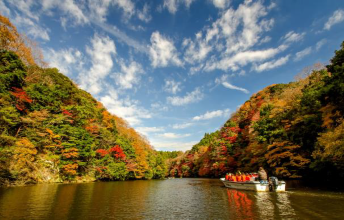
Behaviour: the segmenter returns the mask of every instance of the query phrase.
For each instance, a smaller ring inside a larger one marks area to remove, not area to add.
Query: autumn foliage
[[[0,185],[22,184],[40,182],[51,182],[97,180],[118,180],[164,178],[167,171],[165,161],[160,153],[155,151],[148,141],[137,132],[123,119],[107,111],[105,107],[88,93],[78,88],[74,82],[54,68],[44,68],[40,51],[33,42],[18,32],[14,25],[7,18],[0,15],[0,156]]]
[[[227,172],[248,172],[257,171],[260,166],[264,167],[270,174],[285,178],[315,178],[318,182],[321,175],[323,180],[339,179],[344,180],[344,131],[344,86],[344,41],[340,50],[335,52],[335,57],[331,59],[331,64],[325,67],[318,64],[304,70],[298,76],[297,81],[286,84],[276,84],[267,87],[253,96],[241,106],[219,130],[209,134],[205,134],[204,138],[189,151],[172,161],[169,168],[169,175],[174,176],[200,176],[215,177],[222,176]]]

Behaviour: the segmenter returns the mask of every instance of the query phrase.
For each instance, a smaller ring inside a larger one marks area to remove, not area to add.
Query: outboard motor
[[[275,192],[278,186],[278,178],[276,177],[269,177],[269,191],[274,192]]]

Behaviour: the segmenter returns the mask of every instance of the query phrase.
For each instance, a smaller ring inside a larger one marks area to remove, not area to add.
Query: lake
[[[344,219],[344,194],[339,192],[331,192],[315,190],[290,188],[286,193],[253,192],[225,189],[219,179],[185,179],[138,181],[110,182],[102,182],[75,184],[44,184],[20,187],[0,188],[0,219]]]

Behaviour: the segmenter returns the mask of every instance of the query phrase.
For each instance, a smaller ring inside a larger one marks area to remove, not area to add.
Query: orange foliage
[[[34,42],[28,39],[26,36],[19,34],[16,28],[9,20],[9,19],[1,15],[0,16],[0,48],[12,51],[16,53],[23,61],[27,65],[36,65],[35,60],[41,64],[44,65],[42,53],[36,46]]]
[[[77,158],[79,154],[78,153],[78,149],[76,148],[70,148],[62,150],[62,153],[63,157],[64,157],[69,159],[70,158]]]
[[[72,164],[68,164],[63,166],[62,168],[65,174],[72,176],[76,175],[77,174],[78,164],[76,163]]]

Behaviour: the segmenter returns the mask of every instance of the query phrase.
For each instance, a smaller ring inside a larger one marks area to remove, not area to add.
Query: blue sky
[[[158,1],[128,0],[63,0],[59,1],[51,0],[34,1],[30,0],[0,0],[0,13],[10,18],[20,31],[38,42],[44,53],[45,59],[51,67],[55,67],[75,81],[81,88],[87,91],[104,104],[109,111],[127,120],[130,125],[145,135],[154,147],[159,150],[188,150],[203,137],[204,133],[215,131],[227,120],[232,113],[252,95],[270,84],[291,82],[303,68],[319,62],[326,64],[344,39],[344,1],[334,0],[287,0],[258,1],[218,0],[162,0]]]

